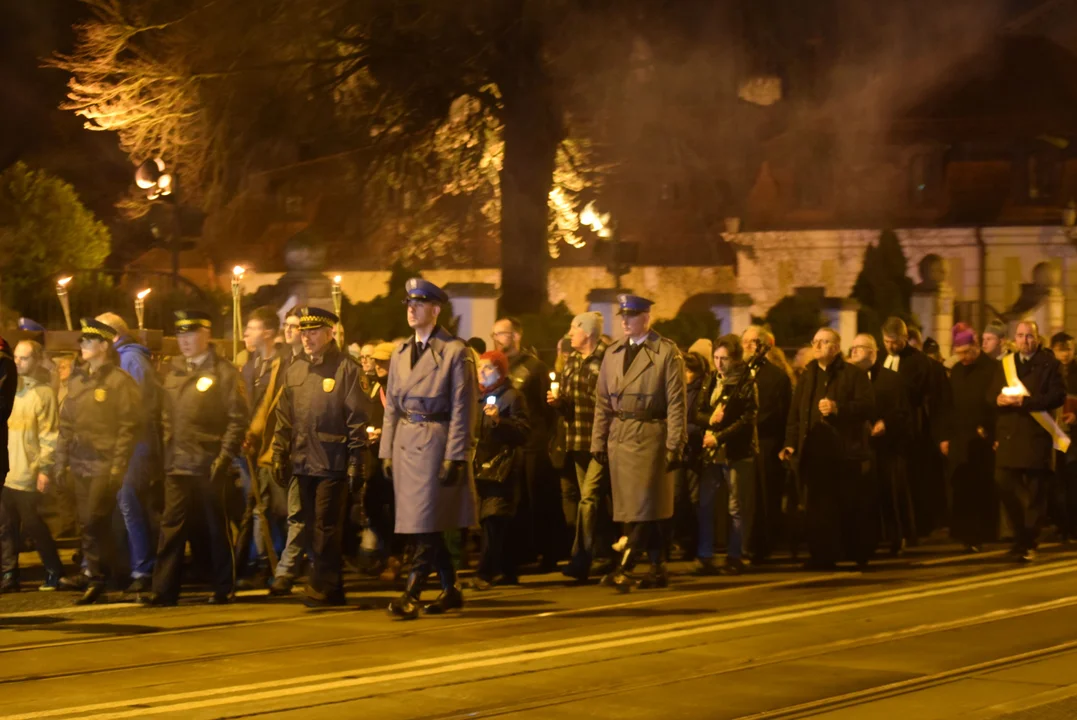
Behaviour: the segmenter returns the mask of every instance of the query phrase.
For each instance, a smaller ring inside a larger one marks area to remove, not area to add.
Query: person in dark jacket
[[[302,308],[299,314],[304,356],[295,360],[286,372],[285,387],[277,408],[277,426],[273,446],[273,471],[278,485],[285,487],[289,481],[285,467],[297,478],[307,527],[312,529],[312,570],[304,601],[310,607],[343,605],[346,601],[342,581],[343,524],[349,492],[364,492],[364,455],[367,444],[368,397],[363,393],[360,380],[362,372],[357,362],[338,348],[333,337],[333,329],[340,320],[336,315],[322,308]]]
[[[861,489],[863,507],[873,510],[877,505],[881,511],[882,528],[890,544],[891,554],[898,554],[903,546],[902,517],[910,517],[912,510],[912,500],[907,486],[904,460],[907,454],[912,432],[912,418],[905,389],[898,374],[877,364],[878,348],[874,337],[868,334],[856,335],[850,350],[850,362],[868,373],[871,379],[875,400],[875,412],[871,422],[872,471]],[[875,512],[864,512],[858,536],[868,552],[873,552],[877,544],[879,523],[874,521]]]
[[[886,320],[882,327],[883,342],[887,353],[880,361],[883,367],[895,371],[900,375],[905,386],[913,419],[913,432],[909,448],[908,478],[915,510],[914,515],[903,527],[907,544],[914,545],[918,542],[919,536],[945,524],[945,496],[943,490],[943,462],[932,432],[932,423],[938,421],[937,415],[944,404],[940,396],[945,379],[945,373],[941,367],[910,343],[908,326],[900,318],[892,317]]]
[[[996,405],[988,390],[1000,368],[1000,363],[982,351],[974,332],[968,326],[960,325],[953,329],[953,353],[960,360],[952,367],[949,381],[951,400],[943,427],[940,450],[947,459],[948,480],[952,489],[951,536],[961,542],[968,551],[978,552],[985,542],[995,539],[997,534],[999,501],[994,482],[994,444]]]
[[[728,536],[726,562],[720,570],[726,574],[741,574],[745,569],[744,558],[749,552],[754,516],[755,490],[756,421],[758,404],[755,384],[749,369],[743,361],[743,351],[739,335],[724,335],[714,343],[714,358],[716,373],[700,394],[694,422],[706,430],[702,439],[704,456],[699,495],[699,541],[697,559],[701,574],[712,574],[718,570],[713,564],[715,499],[719,485],[726,484],[728,494]]]
[[[518,583],[515,561],[508,545],[508,531],[514,515],[519,485],[519,466],[514,459],[528,437],[529,423],[526,401],[510,382],[508,358],[500,351],[488,351],[481,356],[478,366],[478,377],[480,390],[481,416],[474,464],[476,483],[480,503],[479,514],[483,537],[480,562],[472,586],[477,590],[488,590],[493,584],[513,585]]]
[[[757,462],[755,516],[753,523],[753,537],[749,538],[753,551],[753,557],[760,560],[766,559],[782,538],[784,530],[782,512],[783,497],[785,493],[787,472],[778,458],[783,445],[793,390],[791,378],[787,372],[766,358],[775,345],[775,338],[768,329],[753,324],[740,337],[746,361],[753,374],[758,397],[758,412],[756,422],[759,450]]]
[[[1077,539],[1077,446],[1072,445],[1067,452],[1056,451],[1056,470],[1048,513],[1063,539]],[[1050,343],[1052,352],[1060,364],[1060,370],[1067,393],[1067,400],[1059,419],[1060,428],[1070,436],[1077,427],[1077,406],[1074,402],[1077,398],[1077,361],[1075,357],[1075,342],[1073,336],[1062,331],[1052,336]]]
[[[230,362],[218,356],[210,340],[211,316],[200,311],[176,311],[175,330],[181,356],[173,358],[163,382],[165,392],[162,416],[166,479],[157,562],[152,579],[153,593],[142,601],[147,605],[166,606],[176,604],[180,593],[184,552],[194,517],[201,516],[208,541],[212,587],[211,604],[230,603],[234,591],[235,571],[233,551],[225,505],[225,497],[233,460],[242,447],[248,422],[248,403],[241,375]]]
[[[517,318],[505,317],[495,323],[492,330],[493,348],[504,353],[509,358],[511,383],[524,397],[530,412],[530,428],[527,440],[520,458],[523,465],[523,482],[514,537],[518,558],[529,561],[536,555],[541,557],[540,572],[552,571],[567,545],[567,531],[561,506],[560,482],[549,457],[549,444],[554,428],[555,412],[545,403],[550,386],[549,369],[533,352],[523,348],[523,325]]]
[[[675,483],[674,538],[682,550],[686,559],[696,558],[699,544],[699,517],[700,487],[704,452],[703,443],[706,425],[699,424],[695,410],[699,407],[702,394],[711,383],[710,362],[697,352],[689,351],[685,356],[686,407],[690,409],[687,416],[687,441],[683,466],[675,471]],[[713,507],[712,503],[711,524],[713,538]]]
[[[1017,353],[1004,357],[985,396],[997,405],[996,433],[997,447],[995,476],[1003,507],[1014,533],[1014,543],[1010,553],[1021,562],[1034,559],[1040,527],[1045,510],[1047,488],[1053,469],[1054,449],[1068,450],[1069,439],[1054,422],[1051,413],[1063,405],[1066,394],[1059,363],[1049,351],[1039,347],[1039,328],[1033,320],[1019,322],[1015,332]]]
[[[113,346],[119,357],[119,367],[135,380],[139,387],[141,395],[139,406],[143,413],[140,436],[135,445],[122,486],[117,495],[117,503],[126,528],[131,570],[132,583],[127,589],[128,593],[141,593],[149,589],[155,561],[156,539],[151,528],[149,506],[154,505],[160,510],[159,504],[153,502],[154,490],[160,488],[160,443],[161,383],[152,361],[149,349],[135,341],[126,322],[116,313],[105,313],[95,318],[114,329],[117,333]]]
[[[83,574],[76,578],[63,578],[61,587],[86,590],[75,604],[89,604],[97,601],[104,592],[107,568],[113,566],[116,556],[111,521],[116,504],[116,495],[122,484],[139,431],[139,420],[142,416],[139,388],[133,379],[113,363],[110,346],[117,333],[110,327],[94,319],[84,318],[81,322],[80,346],[83,363],[73,369],[67,384],[67,394],[61,408],[55,468],[58,478],[66,477],[74,491],[82,530]]]
[[[5,339],[0,336],[0,439],[3,443],[3,447],[7,448],[8,434],[7,422],[11,413],[18,387],[18,373],[14,362],[12,349]],[[4,479],[10,470],[9,458],[6,453],[0,453],[0,470]],[[3,480],[0,478],[0,492],[2,492]]]
[[[859,492],[870,457],[868,424],[875,416],[874,393],[867,373],[842,359],[840,334],[829,328],[822,328],[816,333],[812,343],[814,359],[807,364],[794,393],[781,460],[795,459],[806,496],[806,528],[811,559],[807,567],[819,569],[831,568],[845,556],[862,566],[867,560],[863,547],[855,542],[860,499]]]

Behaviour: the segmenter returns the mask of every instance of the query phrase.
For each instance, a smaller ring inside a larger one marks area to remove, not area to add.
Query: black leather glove
[[[443,487],[450,487],[456,485],[460,480],[463,475],[465,468],[465,463],[462,461],[448,460],[444,460],[441,465],[438,480]]]
[[[609,457],[608,452],[604,451],[594,452],[593,455],[594,459],[602,466],[609,466]]]
[[[666,455],[666,472],[670,472],[679,468],[683,462],[683,453],[679,450],[667,450]]]
[[[381,464],[383,474],[386,478],[391,480],[393,476],[393,464],[391,459],[382,459]]]
[[[279,487],[283,489],[287,489],[289,480],[285,471],[285,467],[286,463],[280,457],[275,455],[273,458],[271,466],[271,476],[274,483]]]

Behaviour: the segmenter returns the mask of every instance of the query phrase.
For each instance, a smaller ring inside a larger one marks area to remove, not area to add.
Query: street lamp
[[[342,291],[341,287],[342,275],[335,275],[331,287],[331,294],[334,307],[334,311],[338,318],[338,322],[335,330],[340,348],[344,349],[344,334],[341,315],[342,307]]]
[[[68,286],[73,278],[69,276],[59,279],[57,282],[56,293],[62,307],[64,313],[67,330],[73,331],[68,293]]]
[[[241,323],[240,294],[240,283],[246,271],[244,267],[236,265],[233,269],[232,283],[231,284],[233,303],[233,362],[238,355],[239,349],[239,338],[242,333]]]
[[[151,293],[152,289],[148,288],[137,293],[135,300],[135,309],[138,326],[139,331],[144,330],[144,318],[145,298]]]
[[[165,164],[159,157],[143,162],[136,171],[135,180],[139,188],[146,190],[148,199],[153,200],[172,194],[173,188],[173,175],[167,171]]]

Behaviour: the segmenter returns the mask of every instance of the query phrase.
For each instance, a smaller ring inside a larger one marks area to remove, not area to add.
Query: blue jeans
[[[152,576],[156,554],[156,538],[152,538],[150,534],[148,518],[139,495],[150,481],[149,475],[152,470],[151,453],[149,443],[138,443],[135,448],[124,477],[123,484],[116,496],[117,506],[123,519],[127,534],[132,578],[147,578]]]
[[[746,544],[751,536],[753,515],[755,510],[755,465],[754,456],[727,464],[712,464],[704,465],[700,480],[698,513],[699,533],[697,558],[712,558],[714,554],[715,536],[715,507],[718,490],[723,489],[728,490],[728,539],[726,557],[739,562],[747,552]]]

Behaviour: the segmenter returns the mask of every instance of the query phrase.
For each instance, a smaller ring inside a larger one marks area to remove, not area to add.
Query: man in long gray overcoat
[[[683,359],[676,345],[649,328],[652,301],[633,295],[619,295],[624,337],[610,345],[603,359],[597,385],[597,399],[591,446],[591,451],[598,461],[610,467],[615,521],[625,523],[629,540],[619,567],[602,581],[625,593],[637,585],[642,588],[665,587],[668,583],[665,566],[669,526],[674,507],[674,471],[682,461],[684,448],[687,441],[685,380]],[[650,573],[638,580],[630,574],[636,558],[646,552],[651,564]]]
[[[418,617],[420,593],[431,571],[437,571],[442,591],[436,601],[425,606],[426,614],[438,614],[463,607],[463,599],[443,533],[478,524],[472,464],[475,443],[474,422],[477,411],[477,381],[473,356],[463,341],[436,324],[443,304],[449,299],[439,287],[418,278],[406,281],[408,323],[415,335],[396,349],[391,357],[386,389],[384,424],[379,452],[385,475],[393,480],[396,512],[395,533],[412,536],[416,546],[414,563],[403,596],[389,604],[389,614],[405,620]]]

